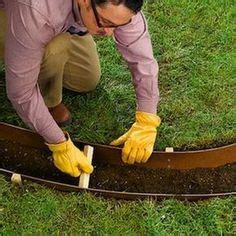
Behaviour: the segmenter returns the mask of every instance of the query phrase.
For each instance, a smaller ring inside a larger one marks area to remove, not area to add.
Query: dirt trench
[[[128,192],[151,193],[189,194],[198,193],[215,193],[236,191],[236,163],[226,165],[221,167],[208,169],[201,168],[190,170],[186,170],[182,171],[169,169],[159,169],[155,170],[129,165],[124,165],[120,166],[102,163],[99,163],[94,160],[94,171],[90,178],[90,183],[89,187],[94,188],[108,190]],[[78,178],[74,178],[62,173],[56,168],[55,168],[49,151],[43,151],[33,148],[22,146],[17,143],[0,140],[0,167],[5,169],[32,176],[74,185],[78,185]]]

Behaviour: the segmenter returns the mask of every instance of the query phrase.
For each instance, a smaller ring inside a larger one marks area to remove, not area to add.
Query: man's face
[[[104,5],[100,6],[95,6],[95,5],[93,1],[95,0],[77,0],[80,10],[80,12],[83,22],[91,34],[101,35],[105,35],[109,36],[113,34],[114,29],[119,26],[124,25],[130,22],[132,17],[134,16],[134,13],[128,8],[122,4],[116,6],[111,3],[110,2]]]

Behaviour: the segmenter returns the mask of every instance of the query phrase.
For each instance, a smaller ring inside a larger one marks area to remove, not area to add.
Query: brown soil
[[[122,166],[113,165],[98,163],[94,159],[94,171],[91,176],[90,187],[94,188],[128,192],[164,193],[170,193],[174,194],[185,193],[214,193],[236,191],[236,163],[213,169],[198,169],[182,171],[166,169],[160,169],[154,170],[133,166],[122,165]],[[16,143],[4,141],[0,141],[0,160],[1,158],[0,168],[6,169],[20,173],[55,181],[76,185],[78,184],[78,178],[74,178],[64,174],[55,168],[52,161],[50,152],[37,150],[37,149],[22,146]]]

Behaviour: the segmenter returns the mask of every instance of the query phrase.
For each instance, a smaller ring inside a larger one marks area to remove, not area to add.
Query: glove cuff
[[[146,125],[155,127],[159,127],[161,123],[161,121],[160,117],[155,114],[145,112],[137,111],[136,112],[136,121],[137,123],[141,123]]]
[[[49,148],[52,152],[59,152],[63,151],[68,150],[68,148],[72,147],[73,144],[68,133],[66,132],[65,131],[65,136],[67,140],[67,141],[57,144],[51,144],[45,143]]]

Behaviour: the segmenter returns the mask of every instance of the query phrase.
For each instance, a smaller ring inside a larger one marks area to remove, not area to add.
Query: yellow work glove
[[[128,131],[118,139],[111,142],[111,145],[117,146],[123,144],[124,144],[122,151],[122,158],[123,162],[130,164],[134,164],[134,162],[143,163],[147,162],[152,153],[156,137],[157,132],[156,128],[160,125],[161,121],[160,117],[154,114],[138,111],[136,113],[136,121]]]
[[[79,150],[73,143],[70,138],[68,133],[66,133],[67,139],[67,141],[57,144],[46,144],[53,153],[53,155],[54,163],[57,168],[63,172],[68,174],[74,177],[78,177],[81,173],[81,171],[88,173],[92,173],[93,171],[93,166],[88,162],[87,158],[82,151]]]

